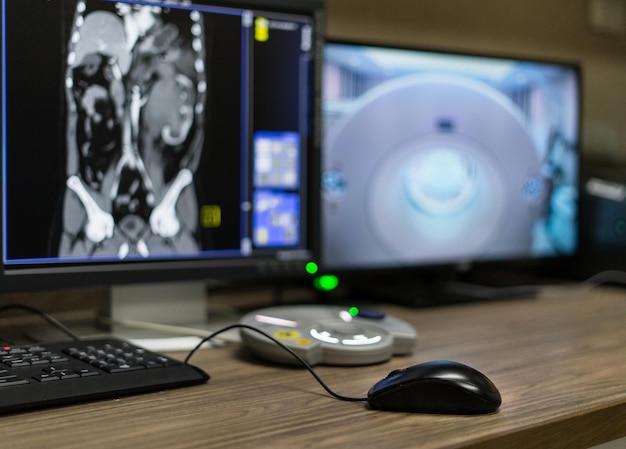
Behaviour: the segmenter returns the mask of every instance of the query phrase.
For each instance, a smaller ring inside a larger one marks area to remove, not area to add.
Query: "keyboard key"
[[[19,377],[15,375],[5,375],[4,377],[0,377],[0,387],[6,387],[19,385],[28,384],[30,380],[23,378]]]
[[[40,382],[44,382],[57,381],[61,379],[57,376],[53,374],[47,373],[42,372],[41,374],[35,375],[33,377],[36,381]]]

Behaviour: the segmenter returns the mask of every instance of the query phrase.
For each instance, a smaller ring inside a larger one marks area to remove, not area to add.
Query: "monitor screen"
[[[322,258],[327,270],[361,270],[470,264],[475,262],[549,258],[575,254],[577,247],[577,208],[579,157],[580,69],[574,64],[463,54],[334,41],[325,45],[322,87],[323,137],[322,156]]]
[[[212,1],[2,0],[2,261],[0,289],[115,284],[119,283],[304,274],[304,263],[315,256],[315,213],[319,189],[316,156],[317,52],[319,48],[320,1],[308,0],[297,3],[283,0]]]

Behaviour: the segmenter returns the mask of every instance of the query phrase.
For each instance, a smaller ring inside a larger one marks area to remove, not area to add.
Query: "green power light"
[[[309,274],[313,275],[317,273],[319,269],[319,267],[317,263],[311,261],[311,262],[306,263],[305,267],[305,271]]]
[[[359,309],[360,308],[352,306],[354,307],[350,307],[348,311],[351,316],[354,317],[358,316],[359,312]]]
[[[336,275],[323,275],[314,279],[314,285],[318,290],[325,291],[329,291],[333,290],[338,287],[339,281]]]

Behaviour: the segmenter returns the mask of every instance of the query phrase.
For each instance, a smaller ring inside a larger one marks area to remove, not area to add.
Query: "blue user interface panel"
[[[299,162],[300,154],[300,145],[298,133],[260,132],[255,135],[254,144],[254,208],[253,227],[254,231],[253,242],[255,246],[262,247],[283,246],[296,245],[300,238],[299,219],[301,213],[300,198],[297,192],[300,184]]]

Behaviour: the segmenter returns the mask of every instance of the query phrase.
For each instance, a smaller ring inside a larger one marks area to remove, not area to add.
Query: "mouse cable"
[[[189,362],[192,357],[199,348],[220,334],[236,328],[249,330],[258,333],[271,341],[286,351],[300,363],[315,379],[324,389],[329,394],[335,398],[343,401],[354,402],[366,402],[368,398],[359,398],[343,396],[334,392],[320,377],[315,371],[313,367],[298,354],[290,348],[278,340],[267,333],[259,329],[249,325],[241,324],[233,324],[218,330],[205,337],[190,351],[184,361],[185,364],[189,364]]]
[[[80,337],[69,329],[69,328],[48,314],[34,307],[22,304],[8,304],[0,307],[0,313],[13,309],[20,309],[39,316],[43,318],[47,322],[60,331],[68,336],[73,340],[80,340]]]

